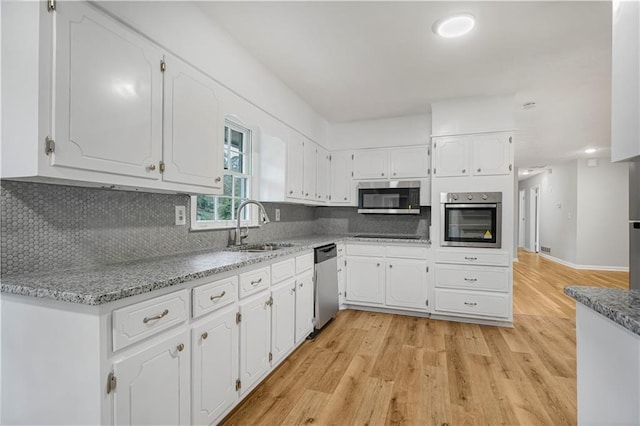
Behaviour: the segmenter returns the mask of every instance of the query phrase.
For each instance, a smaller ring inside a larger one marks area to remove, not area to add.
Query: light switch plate
[[[275,221],[278,222],[280,221],[280,209],[275,209]]]
[[[186,225],[186,207],[184,206],[175,206],[175,225]]]

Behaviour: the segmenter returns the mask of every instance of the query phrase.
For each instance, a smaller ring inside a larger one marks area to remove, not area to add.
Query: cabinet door
[[[380,304],[384,303],[384,285],[385,277],[384,262],[383,258],[367,257],[353,257],[351,256],[347,258],[347,290],[346,301],[364,302],[374,304]]]
[[[145,350],[114,363],[114,373],[117,380],[117,385],[114,395],[114,417],[116,425],[156,425],[161,424],[184,425],[190,424],[189,406],[190,402],[189,392],[190,356],[189,333],[185,331],[179,335],[163,341]]]
[[[274,289],[272,293],[273,302],[271,316],[271,351],[273,356],[272,365],[274,365],[293,349],[295,337],[295,303],[296,299],[295,294],[296,285],[293,279]]]
[[[303,188],[303,172],[304,154],[303,141],[301,136],[294,132],[293,131],[287,145],[287,158],[286,167],[287,171],[286,178],[286,198],[302,199],[304,195]]]
[[[427,306],[428,290],[427,279],[428,275],[426,262],[418,260],[387,258],[386,265],[387,270],[386,281],[386,305],[390,306],[412,308],[427,311]]]
[[[331,190],[330,199],[332,204],[350,204],[352,196],[352,166],[352,157],[350,152],[333,152],[331,155]]]
[[[296,279],[296,308],[295,339],[296,343],[298,343],[305,339],[313,330],[314,302],[313,279],[313,274],[307,274]]]
[[[317,149],[317,169],[316,174],[317,190],[316,201],[323,203],[327,203],[330,199],[329,195],[330,189],[330,159],[329,152],[323,148],[319,147]]]
[[[419,146],[421,147],[397,148],[390,152],[390,171],[392,179],[401,178],[425,178],[429,176],[430,156],[430,151],[428,146]]]
[[[353,179],[385,179],[389,177],[388,169],[389,167],[389,156],[388,151],[380,150],[360,150],[353,153]]]
[[[216,314],[206,323],[192,330],[193,361],[192,378],[193,424],[209,424],[216,420],[225,410],[236,402],[238,398],[238,393],[236,389],[236,381],[238,377],[239,326],[236,322],[236,314],[237,310],[233,308]]]
[[[244,394],[267,373],[270,367],[269,356],[271,341],[270,331],[271,329],[271,312],[269,306],[269,292],[240,304],[241,323],[240,332],[240,367],[241,393]]]
[[[459,137],[455,137],[439,138],[434,141],[434,177],[441,177],[468,176],[470,173],[469,167],[470,163],[470,156],[468,147],[469,141],[468,137],[463,136]]]
[[[56,9],[55,70],[54,129],[55,151],[50,158],[53,165],[152,179],[160,179],[159,164],[162,154],[162,74],[160,66],[163,55],[158,49],[145,39],[84,2],[68,2]]]
[[[311,201],[316,201],[317,191],[316,183],[317,175],[317,145],[311,141],[305,140],[303,146],[303,185],[304,199]]]
[[[218,190],[222,188],[221,140],[224,133],[224,119],[219,112],[219,99],[221,87],[210,78],[175,57],[167,57],[164,79],[164,135],[163,158],[165,165],[163,180],[177,183],[195,185]]]
[[[512,136],[503,134],[497,134],[495,135],[482,135],[474,136],[471,142],[472,148],[472,160],[473,164],[472,171],[473,175],[502,175],[509,174],[512,168],[511,161]]]

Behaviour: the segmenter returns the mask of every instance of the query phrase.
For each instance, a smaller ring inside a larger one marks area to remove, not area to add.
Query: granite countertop
[[[335,242],[348,241],[357,241],[383,243],[410,243],[430,245],[429,239],[394,238],[364,238],[352,236],[313,235],[299,238],[275,241],[270,241],[288,246],[271,252],[245,252],[221,249],[213,249],[137,261],[46,273],[47,274],[3,276],[0,285],[0,292],[90,305],[100,305],[128,297],[141,294],[244,267]]]
[[[570,296],[579,302],[622,326],[637,335],[640,335],[640,290],[630,290],[603,288],[583,286],[571,286],[564,289],[564,293]]]

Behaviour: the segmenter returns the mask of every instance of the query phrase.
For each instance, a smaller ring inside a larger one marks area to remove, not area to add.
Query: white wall
[[[529,214],[530,208],[530,193],[535,186],[540,186],[540,245],[551,248],[549,255],[574,267],[585,269],[624,269],[628,267],[628,164],[610,163],[608,159],[598,159],[598,167],[587,167],[586,160],[575,160],[550,167],[551,172],[546,172],[519,182],[519,189],[526,190],[525,207],[527,214],[525,234],[525,248],[531,249],[533,245],[530,236],[532,218]]]
[[[103,8],[137,29],[175,55],[190,63],[242,97],[322,145],[326,145],[326,136],[328,123],[296,94],[252,56],[223,30],[203,14],[196,2],[169,1],[151,2],[142,1],[122,2],[104,1],[99,4]]]
[[[328,139],[329,149],[336,150],[347,149],[374,148],[413,145],[422,145],[430,143],[431,125],[431,118],[429,114],[418,115],[343,123],[334,123],[329,126]]]
[[[629,206],[629,200],[628,163],[612,163],[607,159],[598,159],[596,167],[589,167],[586,160],[578,160],[577,165],[578,214],[577,219],[578,230],[577,237],[577,262],[581,265],[590,265],[628,268],[629,238],[628,218]]]

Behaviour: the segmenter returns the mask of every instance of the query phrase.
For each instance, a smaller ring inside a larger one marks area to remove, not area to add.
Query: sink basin
[[[235,247],[231,247],[226,250],[228,251],[251,252],[268,252],[278,250],[284,248],[292,247],[295,245],[288,243],[262,243],[260,244],[246,245]]]

